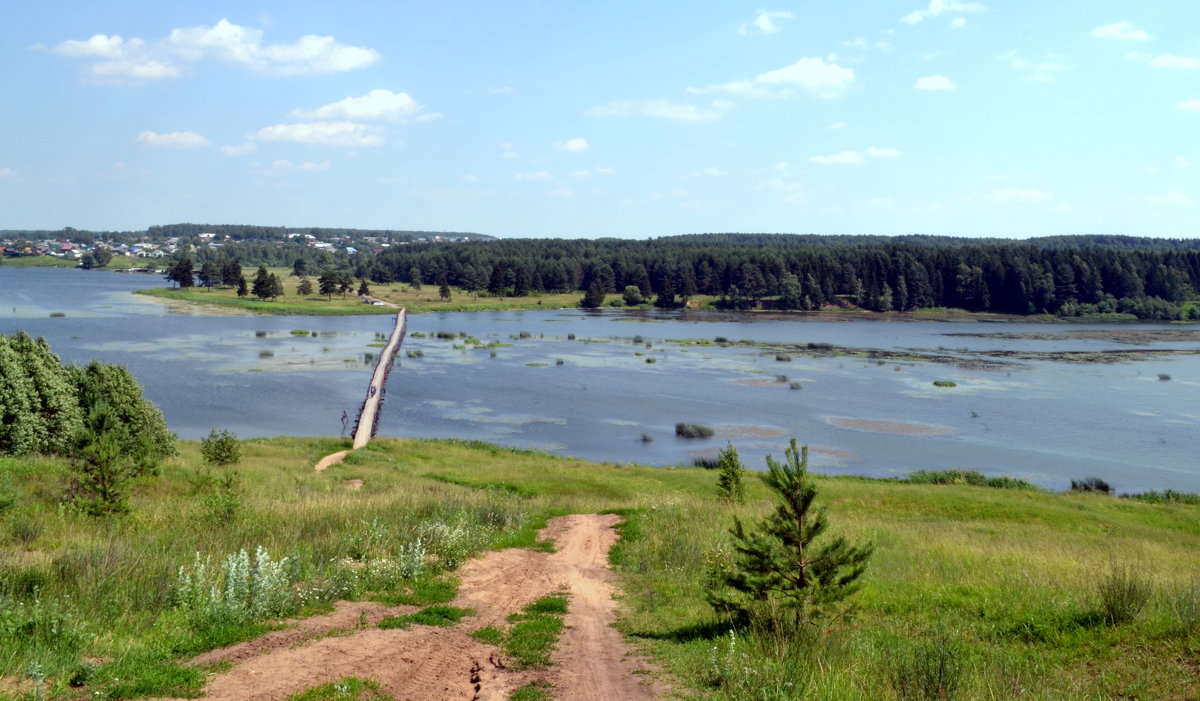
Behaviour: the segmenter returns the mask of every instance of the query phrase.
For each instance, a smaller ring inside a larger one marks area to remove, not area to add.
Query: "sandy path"
[[[650,686],[631,650],[612,626],[615,605],[606,554],[618,538],[614,529],[620,518],[612,515],[573,515],[553,519],[541,535],[554,540],[559,550],[552,554],[516,549],[493,552],[462,567],[460,593],[453,605],[473,608],[476,613],[450,629],[416,625],[408,629],[383,630],[373,627],[383,615],[395,615],[402,610],[364,603],[341,603],[333,614],[301,621],[297,626],[243,644],[207,653],[195,662],[230,662],[232,668],[211,678],[205,690],[207,699],[261,701],[281,699],[297,692],[349,676],[372,678],[395,699],[429,700],[456,699],[501,700],[534,679],[550,681],[554,698],[588,701],[657,698],[660,691]],[[538,598],[563,590],[570,591],[570,609],[552,668],[519,672],[506,669],[498,649],[470,638],[469,632],[488,625],[504,626],[507,618]]]

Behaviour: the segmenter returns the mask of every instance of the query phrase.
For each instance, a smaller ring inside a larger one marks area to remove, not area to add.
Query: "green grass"
[[[537,680],[512,692],[509,697],[509,701],[549,701],[553,698],[549,691],[551,686],[548,682]]]
[[[412,624],[435,626],[452,626],[464,617],[472,614],[473,610],[442,605],[436,605],[427,607],[415,613],[402,616],[388,616],[380,621],[379,626],[382,629],[408,628]]]
[[[521,613],[510,616],[508,621],[513,624],[504,638],[502,646],[511,667],[517,669],[539,668],[549,666],[550,662],[549,656],[556,648],[556,643],[563,629],[563,617],[567,611],[568,602],[565,595],[558,594],[541,598],[525,607]]]
[[[1191,698],[1200,695],[1200,523],[1195,505],[1167,497],[1149,502],[1090,494],[979,488],[963,475],[918,482],[815,476],[832,533],[876,546],[851,616],[806,636],[780,636],[767,631],[731,630],[715,618],[703,595],[708,568],[729,553],[728,529],[736,516],[751,528],[775,506],[761,480],[747,478],[745,505],[721,503],[712,471],[595,463],[471,441],[378,439],[356,454],[356,463],[313,473],[317,458],[347,446],[341,439],[277,438],[242,441],[243,488],[236,517],[220,522],[205,520],[213,486],[203,478],[198,442],[185,442],[156,478],[141,478],[131,486],[129,516],[97,521],[61,504],[72,475],[66,462],[44,458],[0,459],[0,689],[33,690],[23,675],[33,662],[43,666],[47,698],[193,696],[202,692],[203,673],[180,663],[194,653],[261,634],[279,620],[200,621],[175,606],[179,567],[193,564],[197,552],[215,562],[241,549],[267,548],[272,558],[288,558],[287,587],[305,595],[292,603],[298,616],[327,609],[339,597],[428,606],[453,602],[460,564],[489,547],[536,547],[537,529],[557,513],[618,512],[625,520],[611,558],[619,578],[619,629],[670,674],[683,697],[788,698],[781,690],[804,688],[811,698],[894,699],[945,653],[962,664],[957,689],[961,698]],[[566,601],[540,602],[502,630],[475,632],[480,639],[535,650],[554,637],[552,622]],[[399,566],[418,537],[428,550],[423,571],[405,574]],[[79,688],[68,685],[85,660],[98,660],[92,679]],[[1113,571],[1123,573],[1106,594],[1097,586]],[[343,487],[350,475],[366,483],[356,492]],[[1149,584],[1149,600],[1137,605],[1143,584]],[[539,663],[548,653],[523,654]],[[348,571],[376,571],[353,579]]]
[[[286,701],[384,701],[393,697],[381,691],[379,683],[374,680],[354,677],[349,677],[326,684],[289,696]]]

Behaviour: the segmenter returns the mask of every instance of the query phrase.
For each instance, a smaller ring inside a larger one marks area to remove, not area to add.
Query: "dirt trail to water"
[[[558,551],[552,554],[519,549],[492,552],[463,566],[461,590],[453,605],[472,608],[476,613],[450,628],[415,625],[408,629],[383,630],[373,626],[384,616],[413,611],[412,607],[387,607],[371,604],[342,602],[333,614],[308,619],[254,641],[207,653],[195,662],[229,662],[233,667],[212,677],[205,689],[205,699],[261,701],[281,699],[300,691],[351,676],[374,679],[393,698],[419,700],[506,699],[511,692],[535,680],[550,682],[553,698],[589,701],[658,699],[664,690],[651,684],[646,668],[612,626],[615,606],[607,553],[617,539],[614,515],[572,515],[553,519],[541,535],[555,541]],[[473,639],[468,633],[488,625],[505,626],[507,617],[539,598],[561,591],[569,591],[570,603],[564,631],[548,670],[509,671],[499,649]]]

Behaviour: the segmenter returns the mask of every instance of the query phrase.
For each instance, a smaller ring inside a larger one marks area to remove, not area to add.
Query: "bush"
[[[957,696],[965,671],[962,647],[942,631],[932,639],[912,645],[906,653],[896,655],[891,658],[890,680],[898,698],[904,701],[947,701]]]
[[[717,469],[719,466],[719,459],[711,456],[699,456],[692,459],[692,466],[707,469]]]
[[[942,380],[936,380],[933,382],[933,386],[938,387],[942,387],[947,388],[956,387],[957,385],[954,381]]]
[[[1027,481],[1007,476],[993,477],[988,477],[975,470],[954,469],[939,471],[929,471],[921,470],[910,473],[906,479],[907,482],[916,484],[955,485],[965,485],[1009,489],[1019,489],[1038,490],[1037,486]]]
[[[1135,494],[1123,494],[1122,498],[1148,503],[1159,504],[1179,504],[1200,505],[1200,494],[1189,492],[1181,492],[1169,489],[1161,492],[1153,491]]]
[[[776,353],[775,360],[781,362],[791,362],[793,358],[789,355],[784,353]]]
[[[217,431],[214,427],[208,436],[201,441],[201,453],[204,460],[211,465],[220,466],[235,464],[240,461],[240,442],[236,435],[226,430]]]
[[[1113,564],[1106,576],[1102,577],[1096,586],[1102,616],[1106,624],[1110,626],[1120,625],[1134,620],[1151,597],[1153,589],[1152,584],[1146,579],[1132,566]]]
[[[714,431],[711,427],[701,424],[679,422],[675,426],[675,436],[685,438],[708,438],[714,436]]]
[[[1086,492],[1098,492],[1107,494],[1111,494],[1113,491],[1112,487],[1105,481],[1097,477],[1088,477],[1078,480],[1071,480],[1071,491]]]
[[[294,612],[298,603],[291,579],[287,574],[288,558],[273,561],[265,548],[259,546],[252,561],[246,550],[228,555],[219,568],[214,567],[210,559],[197,555],[191,568],[179,567],[176,594],[176,603],[198,628],[218,623],[249,623],[282,616]]]

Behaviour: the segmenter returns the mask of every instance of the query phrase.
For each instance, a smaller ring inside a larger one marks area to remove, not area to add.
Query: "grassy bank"
[[[5,257],[0,265],[14,267],[65,268],[80,268],[80,261],[76,259],[64,258],[49,255],[43,256],[31,255],[24,256]],[[107,270],[125,269],[155,264],[155,262],[144,259],[132,258],[124,256],[114,256],[110,263],[103,268],[95,269],[100,271]]]
[[[177,664],[193,653],[259,633],[281,616],[324,610],[337,597],[431,604],[449,600],[457,566],[483,548],[533,544],[536,528],[551,514],[616,510],[626,516],[623,538],[612,555],[623,591],[620,627],[674,676],[680,694],[718,698],[920,698],[905,679],[925,679],[933,661],[958,675],[949,698],[1190,698],[1200,694],[1200,507],[1184,504],[1149,504],[1091,494],[1056,494],[1027,490],[819,477],[817,485],[835,531],[876,545],[854,615],[803,639],[764,632],[731,631],[716,622],[702,595],[707,566],[729,549],[725,531],[735,514],[752,523],[774,506],[764,486],[750,478],[744,507],[719,502],[714,471],[598,464],[470,442],[381,440],[324,473],[311,472],[317,458],[342,446],[337,439],[278,439],[245,441],[238,481],[201,466],[197,443],[181,443],[181,455],[135,486],[128,516],[98,521],[60,504],[69,481],[68,467],[56,461],[0,459],[0,697],[32,698],[37,678],[48,698],[114,698],[199,693],[202,672]],[[181,578],[199,579],[196,562],[209,562],[208,577],[242,549],[252,558],[261,546],[288,599],[263,599],[261,616],[223,609]],[[1096,584],[1115,572],[1129,572],[1154,587],[1148,605],[1128,623],[1106,625]]]

